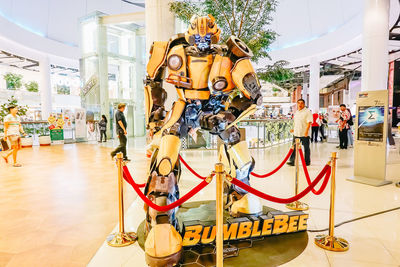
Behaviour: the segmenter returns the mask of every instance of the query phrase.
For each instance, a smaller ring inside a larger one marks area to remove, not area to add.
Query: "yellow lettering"
[[[257,237],[261,235],[261,231],[258,230],[260,221],[254,221],[254,224],[253,225],[251,237]]]
[[[284,233],[287,231],[288,227],[288,222],[289,216],[285,214],[281,214],[283,215],[275,215],[274,218],[273,234],[277,234]]]
[[[201,243],[203,244],[207,244],[213,242],[215,240],[216,234],[216,227],[214,226],[206,226],[208,227],[204,227],[203,232],[201,239]],[[210,228],[212,228],[211,233],[209,236]]]
[[[295,216],[290,216],[289,220],[287,233],[295,232],[297,231],[299,216],[297,215]]]
[[[309,215],[308,214],[304,214],[300,216],[298,224],[298,231],[303,231],[307,229],[307,220]]]
[[[240,223],[238,232],[237,239],[242,239],[250,237],[251,233],[251,230],[252,222],[243,222],[241,223]]]
[[[202,225],[193,225],[195,226],[191,226],[185,227],[185,232],[182,244],[182,246],[193,246],[199,243],[199,242],[201,238],[201,232],[203,228]]]
[[[224,240],[235,240],[237,235],[238,225],[240,224],[236,223],[232,223],[234,224],[224,224]]]
[[[271,235],[272,233],[272,225],[274,220],[271,218],[272,219],[267,219],[263,221],[262,233],[260,234],[263,236],[267,235]]]

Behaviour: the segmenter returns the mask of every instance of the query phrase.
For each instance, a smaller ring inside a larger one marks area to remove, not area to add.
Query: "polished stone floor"
[[[113,143],[103,144],[78,144],[25,149],[19,154],[23,168],[14,168],[0,162],[0,266],[92,266],[96,267],[129,266],[144,266],[144,254],[137,244],[123,248],[111,248],[104,243],[105,237],[116,227],[117,221],[116,167],[109,157]],[[306,251],[285,266],[400,266],[400,210],[391,212],[337,227],[335,234],[350,241],[350,250],[342,253],[327,252],[316,247],[313,242],[309,242]],[[337,178],[336,223],[375,212],[400,206],[400,188],[396,188],[393,184],[378,188],[346,181],[352,174],[353,149],[339,152]],[[280,172],[267,179],[252,179],[252,185],[263,192],[282,197],[293,196],[293,167],[285,166]],[[329,191],[319,196],[309,195],[302,199],[310,205],[309,229],[321,229],[328,226],[329,201]],[[287,144],[265,149],[250,151],[256,162],[256,172],[264,173],[274,168],[282,159],[289,148]],[[144,182],[148,161],[144,156],[144,138],[129,140],[129,155],[132,160],[128,165],[137,182]],[[137,225],[144,219],[143,202],[137,198],[132,189],[125,186],[125,197],[127,213],[125,222],[127,230],[136,230]],[[181,154],[195,170],[204,175],[209,173],[216,159],[216,151],[186,151]],[[335,144],[312,144],[312,164],[309,172],[314,177],[328,160],[331,152],[336,150]],[[388,150],[388,161],[387,174],[388,180],[400,181],[400,157],[398,146],[396,150]],[[198,184],[199,180],[183,168],[180,186],[182,195]],[[193,198],[193,201],[215,199],[215,189],[213,183]],[[284,205],[267,202],[262,204],[285,211]],[[301,189],[307,187],[302,174],[300,185]],[[317,233],[308,233],[311,241]]]

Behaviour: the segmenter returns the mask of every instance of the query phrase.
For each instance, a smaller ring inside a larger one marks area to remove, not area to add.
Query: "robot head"
[[[212,46],[210,45],[218,43],[221,31],[215,23],[215,18],[211,15],[201,17],[194,15],[191,20],[188,30],[185,34],[185,38],[188,43],[195,46],[202,51],[209,49]]]

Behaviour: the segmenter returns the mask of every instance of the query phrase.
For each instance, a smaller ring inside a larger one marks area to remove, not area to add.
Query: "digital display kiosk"
[[[378,91],[364,91],[358,93],[356,104],[357,104],[355,126],[355,135],[356,137],[354,149],[354,176],[347,180],[375,186],[380,186],[392,183],[386,180],[386,143],[388,128],[388,90],[380,90]]]

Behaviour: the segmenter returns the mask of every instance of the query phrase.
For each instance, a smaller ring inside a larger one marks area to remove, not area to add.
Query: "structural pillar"
[[[145,12],[146,42],[146,49],[147,55],[151,45],[155,41],[167,41],[174,35],[175,29],[175,17],[173,13],[169,11],[169,3],[174,2],[171,0],[146,0],[145,3],[146,8]]]
[[[142,28],[136,32],[135,45],[136,57],[135,66],[136,84],[134,94],[135,103],[134,110],[134,136],[144,136],[145,132],[144,97],[143,80],[145,76],[145,68],[146,70],[145,58],[142,54],[145,48],[145,32]]]
[[[41,76],[40,82],[40,86],[41,106],[41,110],[42,120],[47,120],[52,111],[52,96],[51,83],[50,74],[51,76],[50,64],[48,56],[46,54],[39,63],[39,72]]]
[[[307,107],[309,103],[308,102],[308,85],[307,81],[304,80],[303,82],[302,89],[302,100],[303,98]]]
[[[319,106],[320,76],[320,63],[316,58],[312,58],[310,64],[310,75],[309,96],[309,109],[311,109],[313,113],[319,111]]]
[[[169,3],[173,2],[173,0],[146,0],[145,3],[146,8],[145,12],[146,42],[146,59],[148,59],[149,52],[151,46],[154,41],[168,41],[171,37],[175,35],[175,17],[173,13],[169,11]],[[172,84],[164,83],[163,88],[167,91],[168,97],[165,104],[166,109],[170,110],[174,101],[177,99],[176,94],[176,89]]]
[[[102,114],[105,114],[108,120],[111,121],[110,114],[110,102],[109,98],[108,77],[108,57],[107,34],[106,25],[101,24],[98,19],[97,38],[98,70],[98,81],[99,85],[96,97],[99,101],[96,104],[97,107],[96,110],[100,109],[100,113],[99,116],[101,117]],[[112,137],[110,127],[107,127],[107,135]]]
[[[364,10],[363,27],[362,65],[362,78],[361,91],[380,90],[387,90],[388,72],[388,52],[389,30],[389,12],[390,0],[365,0]]]

